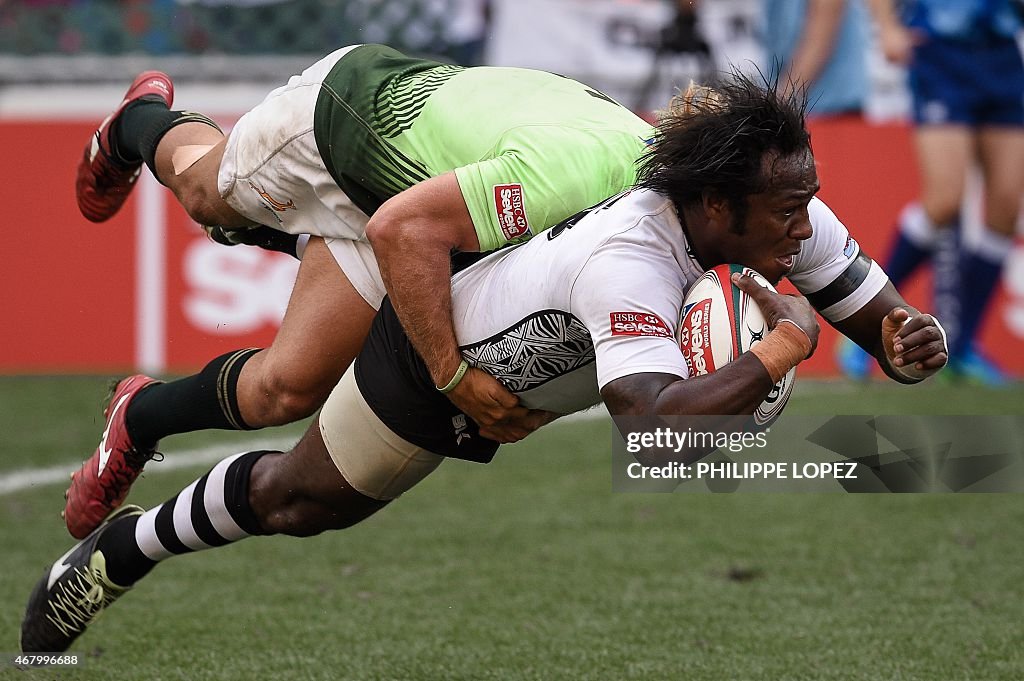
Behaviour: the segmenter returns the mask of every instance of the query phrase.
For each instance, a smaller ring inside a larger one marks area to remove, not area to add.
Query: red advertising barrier
[[[0,148],[6,150],[2,173],[3,203],[8,206],[0,281],[2,296],[0,332],[0,373],[77,372],[119,372],[134,368],[171,373],[192,372],[216,355],[234,348],[268,345],[283,314],[296,269],[294,259],[248,247],[225,248],[209,241],[162,187],[141,185],[117,218],[96,226],[79,215],[73,193],[75,167],[94,122],[21,122],[0,120]],[[821,194],[870,255],[883,259],[896,214],[918,189],[908,129],[900,125],[870,126],[856,119],[814,123],[812,133],[822,187]],[[1018,374],[1024,373],[1024,353],[1006,351],[1024,347],[1024,250],[1018,247],[1012,256],[1002,290],[984,328],[984,345]],[[828,329],[814,358],[800,368],[802,376],[835,374],[831,351],[835,335]],[[928,281],[924,278],[903,291],[908,300],[924,309],[929,307]],[[151,181],[146,171],[140,184]]]
[[[75,167],[92,125],[1,122],[0,147],[4,149],[4,161],[0,166],[2,202],[6,205],[2,265],[0,269],[0,372],[67,372],[130,367],[133,361],[134,237],[132,211],[126,211],[104,225],[89,224],[78,211],[73,192]]]
[[[9,206],[0,288],[3,292],[0,329],[0,373],[121,372],[139,367],[154,372],[191,372],[218,354],[238,347],[260,347],[270,343],[284,311],[297,266],[295,259],[249,247],[226,248],[210,242],[164,188],[139,186],[116,217],[102,224],[89,223],[79,214],[74,195],[75,169],[94,123],[0,121],[0,144],[7,154],[1,171],[4,202]],[[141,246],[144,240],[153,241],[153,224],[159,225],[161,247],[157,263]],[[139,183],[153,182],[147,170]],[[159,286],[147,285],[155,277]]]
[[[288,256],[246,246],[226,247],[212,242],[170,198],[168,205],[167,243],[169,257],[167,275],[167,337],[166,365],[173,371],[193,370],[219,354],[238,348],[263,347],[270,344],[283,316],[299,262]]]
[[[845,224],[867,253],[884,265],[895,229],[895,220],[902,208],[919,193],[919,181],[910,129],[900,124],[871,125],[856,117],[811,122],[812,144],[817,162],[821,190],[819,195]],[[1024,375],[1024,359],[1019,351],[1024,348],[1024,244],[1019,242],[1008,260],[1001,287],[988,314],[981,338],[982,345],[1002,366],[1018,375]],[[839,334],[824,324],[816,355],[800,367],[801,375],[829,375],[837,372],[832,352]],[[925,311],[931,310],[931,277],[927,267],[900,290],[909,303]]]

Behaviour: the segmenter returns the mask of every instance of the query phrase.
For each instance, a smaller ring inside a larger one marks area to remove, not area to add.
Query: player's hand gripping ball
[[[756,271],[739,265],[719,265],[703,274],[690,289],[684,301],[677,338],[691,377],[710,374],[734,360],[764,338],[770,330],[760,308],[750,297],[731,282],[732,273],[737,272],[751,276],[758,284],[775,292],[774,287]],[[754,423],[760,428],[767,427],[778,418],[792,393],[796,372],[795,366],[774,387],[767,397],[754,412]]]

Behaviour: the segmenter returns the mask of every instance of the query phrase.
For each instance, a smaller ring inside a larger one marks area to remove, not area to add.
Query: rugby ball
[[[750,268],[734,264],[718,266],[703,273],[690,289],[684,301],[677,333],[677,339],[691,377],[710,374],[734,360],[764,338],[769,331],[765,318],[755,302],[731,282],[731,273],[738,272],[753,277],[758,284],[773,291],[774,287],[762,276]],[[774,387],[767,397],[754,412],[754,423],[759,427],[766,427],[778,418],[792,393],[796,371],[795,366]]]

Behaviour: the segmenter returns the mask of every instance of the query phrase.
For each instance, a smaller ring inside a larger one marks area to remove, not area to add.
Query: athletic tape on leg
[[[203,144],[205,145],[184,145],[176,148],[172,154],[171,160],[173,169],[176,176],[181,174],[193,166],[213,149],[215,145]]]

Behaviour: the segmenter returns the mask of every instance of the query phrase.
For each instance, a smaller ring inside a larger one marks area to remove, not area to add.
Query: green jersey
[[[653,133],[650,125],[600,92],[565,77],[535,70],[491,67],[466,68],[406,56],[386,46],[363,45],[343,56],[324,80],[316,105],[314,124],[316,144],[327,170],[358,208],[371,215],[385,200],[426,179],[454,170],[483,251],[526,239],[634,184],[637,163]]]

